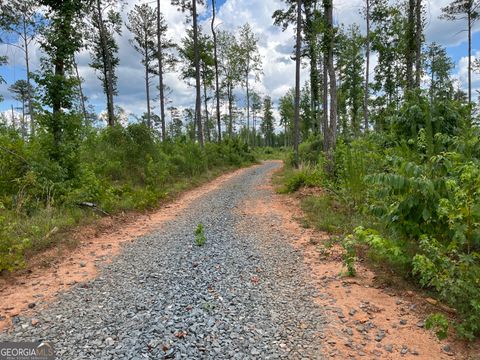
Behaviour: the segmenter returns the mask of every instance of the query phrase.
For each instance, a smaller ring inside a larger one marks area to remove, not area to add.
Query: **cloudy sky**
[[[275,103],[294,83],[294,63],[290,58],[293,47],[293,28],[283,32],[272,24],[272,12],[284,6],[282,0],[217,0],[218,14],[218,25],[220,29],[233,30],[247,22],[251,24],[259,39],[260,54],[263,60],[263,74],[259,82],[253,86],[264,95],[270,95]],[[454,72],[460,87],[466,88],[467,78],[467,53],[465,24],[461,22],[450,22],[439,19],[440,9],[452,0],[425,0],[427,25],[425,30],[427,43],[435,41],[445,46],[456,65]],[[118,38],[120,63],[117,73],[119,78],[118,93],[115,102],[129,113],[141,114],[146,110],[143,71],[140,59],[129,42],[131,35],[124,26],[122,36]],[[0,55],[8,55],[10,63],[8,66],[0,67],[0,71],[7,81],[7,85],[0,85],[0,92],[6,99],[0,105],[0,111],[7,111],[12,105],[19,106],[12,100],[8,90],[8,85],[19,79],[25,78],[25,69],[22,53],[11,46],[0,44]],[[83,85],[85,93],[89,98],[88,102],[94,106],[97,112],[102,112],[105,102],[100,83],[95,73],[88,65],[90,58],[87,50],[77,55],[80,75],[86,81]],[[357,22],[364,31],[364,22],[359,12],[365,0],[334,0],[334,10],[335,22],[347,25]],[[177,73],[168,73],[165,82],[171,89],[170,97],[173,105],[180,107],[192,106],[194,102],[194,90],[179,79]],[[184,35],[186,27],[184,15],[171,5],[169,0],[162,0],[162,9],[169,26],[169,36],[178,44]],[[473,38],[473,54],[480,56],[480,27],[476,27]],[[210,7],[202,7],[200,21],[209,32]],[[32,70],[38,69],[40,53],[35,44],[32,48]],[[134,4],[147,2],[138,0],[127,0],[125,14],[133,8]],[[480,76],[474,76],[474,87],[480,89]],[[307,79],[308,69],[303,69],[303,79]],[[150,1],[153,6],[156,1]]]

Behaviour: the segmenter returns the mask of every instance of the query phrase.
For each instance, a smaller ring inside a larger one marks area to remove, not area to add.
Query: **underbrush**
[[[325,194],[318,196],[310,196],[303,199],[301,203],[301,207],[305,214],[307,221],[320,231],[324,231],[334,235],[343,235],[347,234],[351,231],[358,225],[360,220],[357,214],[348,207],[342,200],[337,198],[335,195]]]
[[[69,236],[58,236],[73,227],[107,214],[113,214],[123,211],[143,211],[157,207],[160,201],[174,197],[179,192],[208,180],[225,171],[253,163],[257,160],[248,147],[236,141],[226,141],[221,144],[206,144],[204,150],[197,144],[186,140],[161,142],[153,132],[143,125],[133,124],[125,128],[119,126],[102,130],[89,129],[74,151],[60,160],[55,160],[43,149],[48,141],[41,132],[29,141],[25,141],[16,133],[4,128],[0,128],[0,226],[0,270],[15,270],[25,265],[25,260],[31,255],[53,246]]]
[[[252,150],[255,156],[258,160],[284,160],[288,157],[291,152],[290,149],[289,149],[282,147],[279,148],[275,147],[256,147]]]
[[[460,337],[473,340],[480,334],[480,138],[477,129],[464,129],[457,134],[429,134],[425,129],[420,129],[415,139],[391,142],[387,136],[381,137],[374,135],[347,142],[340,140],[335,153],[335,166],[332,173],[325,173],[316,169],[323,168],[321,150],[316,154],[308,154],[309,163],[296,170],[287,167],[282,182],[281,192],[293,192],[304,186],[321,186],[323,190],[321,197],[308,197],[301,202],[306,215],[307,222],[324,231],[343,236],[344,259],[348,274],[355,275],[355,261],[359,254],[365,255],[375,264],[387,265],[391,269],[435,296],[442,302],[457,309],[457,317],[453,325]],[[432,314],[432,326],[441,335],[445,330],[446,317],[440,314]],[[314,158],[318,159],[314,166],[310,161]]]

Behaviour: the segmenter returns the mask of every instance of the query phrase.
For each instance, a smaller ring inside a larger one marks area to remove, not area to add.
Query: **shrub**
[[[29,239],[16,237],[14,231],[16,224],[15,222],[9,221],[2,215],[2,210],[3,206],[0,202],[0,272],[4,270],[10,271],[23,266],[24,264],[24,251],[30,247],[31,243]]]
[[[323,179],[323,172],[319,166],[313,167],[304,165],[297,169],[291,169],[285,173],[284,186],[280,191],[282,193],[292,193],[298,190],[302,187],[312,187],[321,186]]]
[[[195,244],[198,246],[202,246],[204,245],[206,241],[206,237],[204,232],[204,228],[203,224],[199,223],[195,231]]]

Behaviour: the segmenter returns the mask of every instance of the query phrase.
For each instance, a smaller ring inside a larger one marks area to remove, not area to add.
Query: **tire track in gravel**
[[[60,359],[319,359],[324,336],[322,331],[326,321],[322,309],[314,300],[319,295],[306,274],[301,253],[290,244],[286,235],[281,229],[281,217],[272,215],[269,219],[270,227],[265,226],[265,220],[241,211],[245,201],[273,195],[261,187],[271,172],[281,166],[279,162],[269,161],[241,172],[227,181],[222,186],[195,199],[177,217],[167,220],[159,229],[128,244],[120,255],[101,269],[97,278],[76,286],[61,295],[47,308],[34,315],[39,324],[32,326],[31,317],[17,317],[15,326],[6,333],[0,334],[0,340],[52,341]],[[199,223],[204,224],[207,241],[204,247],[195,247],[193,233]]]

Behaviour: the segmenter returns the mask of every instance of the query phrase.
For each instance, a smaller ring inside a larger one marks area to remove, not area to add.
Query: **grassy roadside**
[[[185,192],[201,186],[224,174],[255,164],[257,162],[248,162],[238,166],[226,166],[209,170],[197,176],[178,180],[169,187],[169,191],[159,198],[156,204],[143,209],[119,209],[112,212],[107,216],[91,208],[53,207],[43,209],[30,217],[19,218],[12,215],[9,220],[13,234],[34,240],[30,247],[26,248],[21,262],[16,262],[14,271],[24,271],[39,264],[48,267],[55,261],[54,257],[61,256],[76,248],[79,244],[74,235],[87,226],[98,226],[104,218],[110,216],[114,223],[122,224],[125,219],[133,219],[142,214],[153,212],[177,199]],[[44,251],[55,249],[54,255],[44,259],[42,255]]]
[[[329,233],[334,237],[338,237],[345,236],[352,232],[356,227],[364,223],[368,220],[353,208],[347,205],[340,196],[327,188],[322,186],[322,175],[315,172],[311,167],[303,166],[296,170],[288,166],[284,166],[280,171],[276,172],[272,180],[276,188],[277,192],[285,194],[300,193],[300,205],[305,217],[303,220],[305,227],[312,227],[317,230]]]
[[[255,163],[256,159],[250,148],[236,141],[226,141],[221,144],[208,143],[203,150],[198,144],[186,141],[162,142],[147,129],[141,126],[132,125],[126,128],[113,128],[90,134],[80,146],[70,170],[47,158],[38,151],[36,142],[12,141],[8,135],[0,138],[9,149],[8,156],[0,157],[0,272],[5,273],[25,268],[34,256],[57,246],[73,247],[77,245],[70,235],[80,227],[91,224],[106,216],[127,213],[140,213],[158,208],[158,206],[174,199],[182,192],[204,183],[225,172]]]

